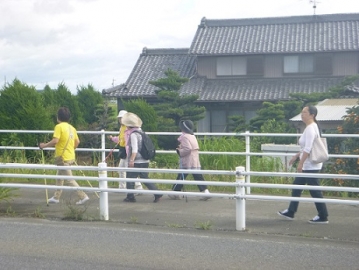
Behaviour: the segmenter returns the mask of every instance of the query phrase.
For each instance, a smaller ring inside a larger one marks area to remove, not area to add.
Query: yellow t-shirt
[[[126,126],[122,125],[121,125],[119,133],[119,146],[124,147],[126,146],[125,138],[125,134]]]
[[[56,125],[54,131],[53,137],[59,139],[58,143],[55,146],[55,156],[62,156],[65,161],[74,160],[75,158],[75,141],[78,140],[78,137],[76,129],[71,125],[66,122],[63,122]],[[65,145],[66,147],[65,151],[64,152]]]

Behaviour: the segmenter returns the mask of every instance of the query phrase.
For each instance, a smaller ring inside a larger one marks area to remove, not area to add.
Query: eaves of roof
[[[224,79],[220,80],[216,79],[206,80],[205,84],[198,101],[215,102],[219,101],[223,102],[254,101],[268,101],[289,100],[291,93],[304,93],[308,94],[313,93],[320,93],[327,92],[329,88],[338,85],[343,79],[344,77],[324,78],[273,78],[251,79]]]
[[[199,95],[198,102],[230,102],[267,101],[290,100],[290,93],[320,93],[327,92],[329,88],[340,84],[345,77],[338,77],[330,78],[326,77],[320,78],[261,78],[245,79],[241,78],[231,79],[208,79],[204,77],[192,77],[189,82],[184,84],[180,91],[181,95],[188,95],[190,94]],[[140,84],[128,86],[123,85],[119,88],[106,90],[108,96],[123,98],[155,98],[155,87],[144,82]]]
[[[286,53],[305,53],[322,52],[345,51],[355,51],[359,50],[359,13],[351,14],[338,14],[307,16],[281,17],[275,18],[240,19],[226,20],[209,20],[203,18],[198,28],[189,50],[191,54],[200,55],[232,55]]]

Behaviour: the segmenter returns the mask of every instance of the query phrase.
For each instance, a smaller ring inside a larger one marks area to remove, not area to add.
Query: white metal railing
[[[339,178],[345,180],[359,180],[359,175],[335,174],[308,174],[285,172],[252,172],[250,169],[250,157],[258,155],[263,156],[291,156],[291,153],[272,153],[250,152],[250,137],[259,136],[294,137],[298,137],[298,134],[282,134],[252,133],[246,132],[244,133],[196,133],[196,135],[217,136],[241,136],[245,137],[245,143],[246,147],[245,152],[217,152],[201,151],[200,154],[224,155],[242,155],[246,156],[246,162],[245,167],[240,166],[236,167],[236,171],[212,170],[200,170],[160,169],[149,169],[129,168],[107,167],[107,164],[103,162],[96,166],[71,166],[70,170],[97,171],[99,177],[75,176],[70,177],[45,174],[22,174],[0,173],[0,178],[10,178],[65,179],[84,180],[98,182],[98,187],[61,187],[61,189],[72,190],[82,190],[94,192],[100,192],[100,218],[103,220],[108,220],[108,192],[123,193],[127,193],[132,191],[125,189],[121,190],[107,187],[107,182],[130,181],[134,179],[122,178],[107,178],[107,172],[112,171],[116,172],[125,171],[135,171],[169,173],[194,173],[224,175],[236,177],[236,182],[193,181],[183,180],[161,179],[141,179],[141,182],[148,183],[159,183],[174,184],[179,182],[185,185],[200,185],[236,187],[236,194],[212,193],[209,195],[197,192],[185,192],[185,196],[205,196],[236,199],[236,230],[245,230],[245,200],[250,199],[292,201],[321,202],[343,204],[359,205],[359,200],[326,199],[322,199],[258,195],[250,195],[250,187],[263,188],[296,189],[350,192],[359,192],[359,188],[347,187],[315,186],[306,186],[274,184],[250,183],[250,176],[255,176],[266,177],[270,176],[285,177],[300,177]],[[116,131],[103,131],[78,131],[79,134],[96,134],[101,136],[101,147],[97,149],[79,148],[75,151],[101,152],[102,160],[106,160],[106,153],[114,149],[106,149],[105,144],[106,135],[111,134],[116,134]],[[21,168],[35,170],[54,170],[61,169],[61,166],[41,164],[32,164],[0,163],[0,169],[10,169]],[[50,189],[58,189],[59,187],[55,185],[39,185],[7,183],[0,183],[1,187],[27,188]],[[52,133],[52,131],[0,130],[0,133],[34,133],[45,134]],[[37,147],[0,146],[0,150],[41,150]],[[136,193],[153,194],[178,194],[173,191],[165,191],[161,190],[155,191],[149,190],[137,191],[136,189]],[[323,134],[324,137],[333,137],[337,138],[344,137],[359,138],[359,135],[353,134]],[[348,155],[330,154],[329,157],[352,158],[359,158],[359,155]],[[147,134],[160,135],[178,135],[181,133],[151,132]],[[159,154],[175,153],[175,151],[157,150]],[[54,150],[54,148],[47,148],[46,150]],[[65,169],[70,169],[66,165]]]

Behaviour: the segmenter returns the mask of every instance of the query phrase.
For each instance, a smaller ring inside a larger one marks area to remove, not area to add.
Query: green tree
[[[81,112],[82,112],[84,121],[88,124],[92,124],[98,121],[98,117],[95,114],[95,110],[98,106],[98,105],[103,103],[103,98],[100,92],[97,91],[93,86],[89,84],[87,87],[83,86],[77,88],[77,96],[76,96]]]
[[[244,116],[238,115],[228,116],[229,122],[228,127],[229,125],[229,131],[234,132],[243,132],[247,130],[248,126],[246,123]]]
[[[283,104],[279,103],[263,102],[262,108],[258,110],[257,115],[257,116],[251,119],[250,122],[250,126],[251,130],[256,131],[260,131],[261,126],[269,120],[275,119],[278,122],[288,121],[285,119],[284,106]]]
[[[78,103],[78,101],[75,97],[69,90],[67,86],[63,83],[60,83],[56,89],[52,89],[48,86],[45,86],[44,90],[42,93],[44,102],[44,106],[50,111],[52,116],[53,124],[57,124],[57,114],[58,108],[63,107],[68,107],[71,113],[71,123],[76,127],[84,124],[83,114]]]
[[[13,79],[15,80],[10,84],[5,85],[1,91],[0,100],[0,125],[2,129],[12,129],[35,130],[50,130],[53,126],[49,112],[44,106],[43,98],[35,88],[24,83],[17,79]],[[2,145],[4,141],[6,141],[5,145],[12,145],[10,144],[29,146],[35,146],[38,140],[38,135],[30,133],[22,133],[15,136],[8,134],[0,134]]]
[[[189,119],[193,121],[197,121],[204,118],[205,114],[205,107],[196,105],[195,102],[198,98],[198,95],[180,95],[179,91],[184,83],[188,82],[190,80],[187,78],[180,77],[178,73],[170,69],[165,71],[165,78],[161,78],[155,81],[149,81],[149,83],[157,87],[156,93],[158,101],[158,103],[154,106],[158,116],[169,119],[171,119],[175,122],[173,126],[161,126],[161,132],[163,128],[166,128],[162,131],[169,131],[178,130],[178,127],[180,120]]]
[[[157,122],[157,118],[158,120],[157,114],[153,107],[149,104],[143,99],[133,99],[135,100],[123,101],[123,103],[126,111],[134,113],[137,114],[141,119],[143,123],[142,128],[144,131],[149,132],[156,132],[158,129]]]
[[[179,91],[184,83],[189,82],[188,78],[180,77],[176,71],[169,69],[164,72],[166,77],[165,78],[161,78],[155,81],[149,81],[149,83],[157,87],[156,93],[158,102],[154,106],[158,116],[158,126],[161,131],[165,131],[172,132],[179,131],[179,121],[189,119],[195,122],[205,117],[205,107],[196,105],[195,102],[198,98],[198,95],[180,95]],[[173,149],[177,147],[178,143],[175,137],[162,137],[158,139],[159,146],[165,149]]]

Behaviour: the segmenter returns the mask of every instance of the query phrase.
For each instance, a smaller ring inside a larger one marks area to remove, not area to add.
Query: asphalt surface
[[[234,199],[212,198],[207,201],[200,201],[198,197],[190,197],[179,200],[171,200],[166,195],[157,203],[153,203],[153,195],[145,194],[136,197],[137,203],[130,203],[122,202],[126,195],[122,193],[109,193],[109,221],[102,221],[119,224],[117,226],[132,224],[171,228],[178,228],[191,230],[204,229],[219,231],[236,231],[236,207]],[[314,203],[300,202],[299,209],[294,220],[290,221],[278,216],[276,212],[287,208],[288,202],[276,201],[246,200],[246,230],[237,233],[247,234],[296,237],[333,240],[359,243],[359,207],[354,205],[327,204],[329,215],[329,224],[309,224],[308,220],[317,215]],[[57,222],[67,222],[65,218],[69,216],[70,209],[81,212],[85,222],[96,221],[100,220],[99,199],[94,193],[88,193],[91,199],[84,205],[74,205],[77,198],[75,193],[65,189],[59,204],[46,205],[45,191],[36,189],[20,189],[15,192],[18,196],[7,202],[1,201],[0,206],[0,218],[10,217],[23,218],[36,218],[45,219]],[[49,197],[53,195],[53,190],[49,190]]]

